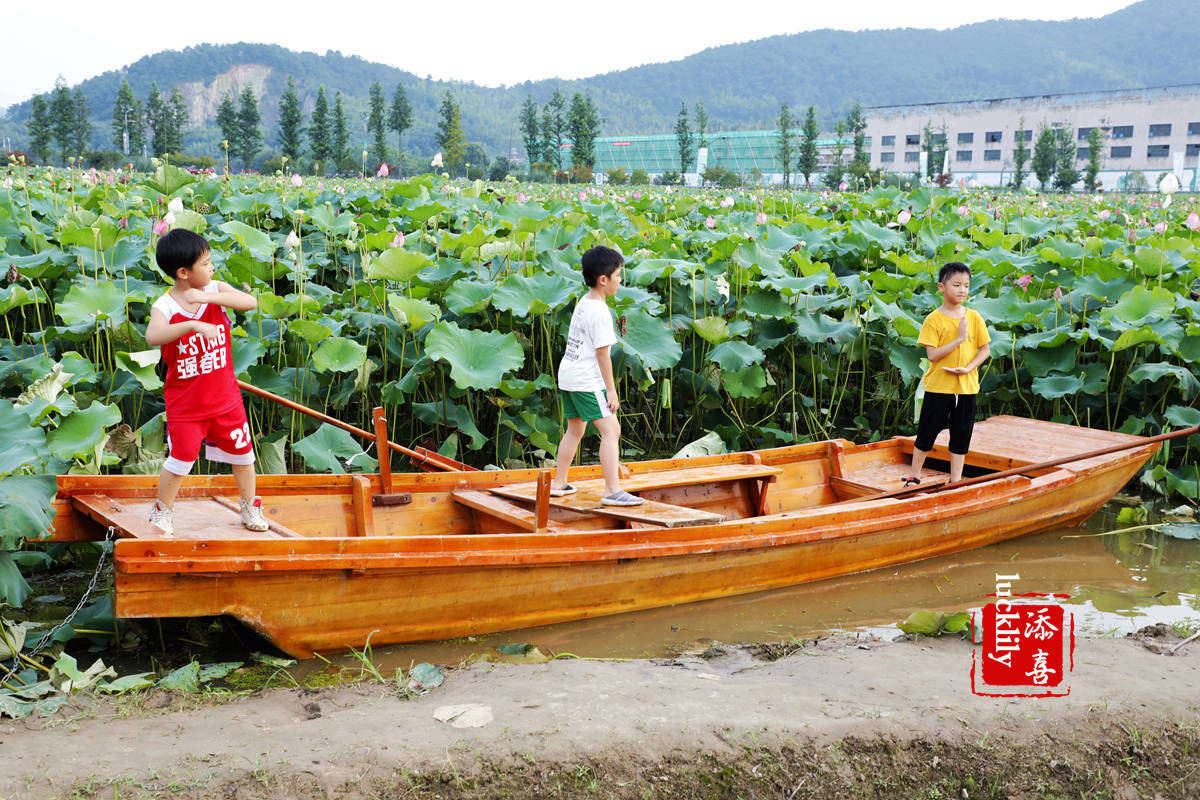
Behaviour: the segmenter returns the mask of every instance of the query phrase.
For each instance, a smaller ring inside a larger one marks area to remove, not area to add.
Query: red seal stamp
[[[1010,582],[1020,575],[997,575],[996,601],[985,606],[972,620],[973,639],[980,645],[973,650],[971,675],[973,693],[984,696],[1005,697],[1045,697],[1064,696],[1070,693],[1067,677],[1073,668],[1074,630],[1073,615],[1057,602],[1065,595],[1029,594],[1013,595]]]

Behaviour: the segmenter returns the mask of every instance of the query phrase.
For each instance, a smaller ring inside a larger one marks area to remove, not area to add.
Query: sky
[[[1133,0],[1005,0],[1004,4],[948,0],[855,0],[851,3],[830,3],[813,0],[639,0],[602,0],[577,4],[560,0],[456,0],[440,3],[398,3],[393,0],[343,0],[318,4],[302,0],[285,4],[210,0],[192,5],[135,0],[98,4],[93,0],[55,0],[51,2],[23,2],[3,12],[7,34],[0,56],[0,109],[51,89],[60,73],[70,85],[161,51],[202,43],[263,42],[320,54],[332,49],[440,80],[460,80],[493,87],[549,78],[575,79],[649,63],[677,60],[710,47],[824,28],[855,30],[909,27],[945,29],[995,18],[1055,20],[1102,16],[1133,4]]]

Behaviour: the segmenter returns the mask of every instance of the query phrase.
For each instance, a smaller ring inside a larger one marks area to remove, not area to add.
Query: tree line
[[[557,88],[551,98],[542,108],[539,116],[537,105],[529,94],[521,108],[520,122],[527,162],[532,175],[538,172],[548,173],[545,178],[555,177],[564,172],[565,161],[563,151],[570,148],[571,178],[578,182],[589,182],[596,163],[595,143],[600,133],[600,118],[590,94],[574,92],[568,108],[566,97]]]

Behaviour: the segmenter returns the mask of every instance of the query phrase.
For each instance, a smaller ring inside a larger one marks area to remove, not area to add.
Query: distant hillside
[[[96,146],[107,146],[113,99],[122,78],[128,79],[138,97],[145,97],[153,79],[165,92],[178,83],[192,106],[193,125],[184,144],[190,152],[215,153],[217,137],[213,116],[224,90],[250,82],[260,94],[267,148],[276,148],[273,129],[280,95],[289,75],[295,78],[307,112],[311,111],[317,86],[343,93],[352,123],[352,143],[362,142],[368,86],[379,80],[389,101],[396,82],[403,82],[414,108],[414,128],[405,134],[406,149],[432,153],[437,108],[446,89],[452,90],[462,109],[467,134],[493,154],[522,149],[517,115],[527,94],[544,104],[557,86],[565,93],[590,90],[603,121],[603,135],[624,135],[671,130],[681,102],[704,102],[712,128],[772,128],[781,102],[797,107],[816,105],[820,119],[830,123],[855,101],[876,105],[1140,87],[1200,82],[1200,4],[1192,0],[1146,0],[1104,17],[1061,22],[991,21],[944,31],[910,29],[854,32],[823,30],[712,48],[675,62],[654,64],[574,81],[538,81],[500,89],[436,81],[332,51],[322,55],[295,52],[270,44],[203,45],[148,56],[121,70],[105,73],[82,83],[96,121]],[[29,102],[12,106],[0,127],[20,144]]]

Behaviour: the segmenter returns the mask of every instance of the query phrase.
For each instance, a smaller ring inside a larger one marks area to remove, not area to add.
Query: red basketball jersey
[[[167,366],[164,394],[168,419],[181,421],[209,419],[228,412],[243,403],[232,364],[230,323],[222,307],[212,303],[204,304],[193,313],[186,312],[169,293],[154,303],[153,308],[163,313],[169,324],[198,320],[215,325],[218,331],[216,339],[210,340],[198,333],[189,333],[161,347],[162,360]],[[209,292],[218,292],[218,282],[213,282],[204,288]]]

